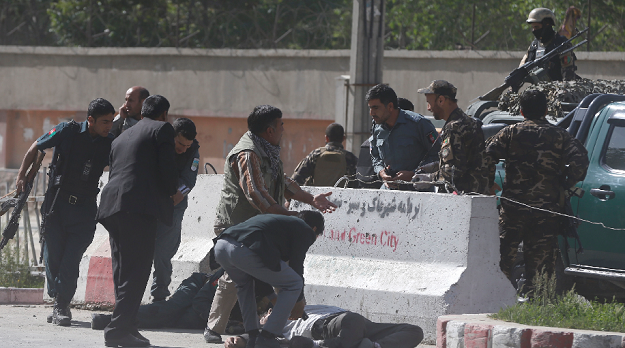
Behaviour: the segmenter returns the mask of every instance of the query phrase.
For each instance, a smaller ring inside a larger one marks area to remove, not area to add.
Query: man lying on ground
[[[338,307],[322,305],[307,305],[304,310],[308,315],[308,319],[289,320],[283,330],[284,339],[289,340],[289,348],[414,348],[423,340],[423,331],[419,326],[408,324],[376,323],[369,320],[359,314],[344,310]],[[225,341],[225,348],[245,348],[249,336],[245,334],[240,336],[230,337]],[[271,313],[271,310],[259,320],[263,324]]]

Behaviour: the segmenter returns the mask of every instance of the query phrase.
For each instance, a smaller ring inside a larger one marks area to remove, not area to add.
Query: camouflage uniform
[[[500,159],[506,159],[506,171],[502,196],[531,206],[552,211],[562,212],[564,203],[564,190],[572,187],[585,177],[589,162],[586,150],[578,140],[573,138],[562,128],[552,125],[543,118],[538,120],[528,120],[505,128],[488,140],[486,147],[490,173],[490,185],[494,182],[495,164]],[[532,280],[537,271],[544,267],[546,271],[552,273],[555,265],[554,253],[556,252],[557,236],[560,232],[562,217],[527,207],[502,199],[499,223],[501,235],[500,251],[501,255],[500,268],[509,278],[516,255],[518,246],[522,240],[525,264],[526,290],[532,290]]]
[[[575,64],[576,58],[575,54],[572,51],[565,54],[551,58],[546,66],[551,81],[571,81],[576,79],[575,71],[577,69]],[[531,43],[526,54],[523,58],[520,64],[521,65],[527,62],[531,62],[555,49],[568,39],[562,35],[556,34],[555,37],[545,44],[541,43],[540,40],[536,39]],[[572,43],[568,43],[564,46],[568,48],[572,47]]]
[[[317,161],[325,151],[330,151],[342,153],[345,155],[346,169],[344,173],[337,173],[337,179],[347,174],[352,179],[356,177],[351,177],[356,174],[358,158],[352,153],[344,149],[342,144],[338,142],[328,142],[325,146],[315,149],[300,162],[293,173],[292,180],[296,182],[300,185],[311,186],[316,186],[314,180],[314,174]],[[358,187],[358,183],[354,180],[350,181],[348,187]]]
[[[474,118],[467,116],[460,108],[456,108],[450,115],[442,129],[441,135],[442,141],[442,145],[439,154],[440,161],[438,170],[433,177],[434,180],[444,180],[454,185],[459,191],[470,192],[487,193],[488,180],[488,173],[483,163],[485,145],[484,144],[484,137],[481,127],[481,122]]]

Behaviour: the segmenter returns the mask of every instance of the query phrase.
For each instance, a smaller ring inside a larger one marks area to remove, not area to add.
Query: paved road
[[[0,347],[56,348],[54,347],[75,348],[104,347],[103,332],[90,329],[90,324],[92,311],[72,309],[73,319],[71,327],[59,327],[46,323],[46,317],[53,308],[49,305],[0,305]],[[223,344],[208,344],[204,341],[201,330],[158,329],[160,330],[141,330],[142,334],[150,340],[154,347],[165,348],[212,348],[223,347]],[[433,348],[436,346],[421,345],[418,347]]]

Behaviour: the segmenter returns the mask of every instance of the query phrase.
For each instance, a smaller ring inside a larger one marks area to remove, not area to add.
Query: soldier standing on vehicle
[[[555,23],[555,16],[553,12],[546,8],[535,8],[530,13],[526,22],[531,26],[533,34],[536,38],[530,45],[526,54],[521,61],[519,66],[539,58],[561,45],[567,38],[556,33],[554,29]],[[576,58],[573,52],[569,52],[565,54],[553,57],[549,62],[547,68],[549,77],[552,81],[575,80],[577,75],[575,73],[576,69],[575,62]],[[570,42],[567,46],[571,47]]]
[[[325,135],[326,145],[314,150],[305,158],[299,163],[294,172],[292,179],[300,185],[311,186],[333,186],[343,176],[348,175],[350,179],[348,187],[358,187],[358,183],[353,177],[356,173],[356,167],[358,159],[354,154],[344,149],[342,144],[345,139],[344,129],[339,123],[332,123],[326,129]]]
[[[437,154],[440,149],[440,143],[437,132],[432,122],[419,114],[398,108],[398,99],[394,90],[386,84],[378,84],[370,89],[367,93],[366,98],[374,124],[372,129],[371,146],[371,157],[375,173],[385,182],[380,189],[390,189],[415,190],[411,184],[399,185],[391,182],[398,180],[410,181],[417,167],[437,160]]]
[[[544,270],[547,274],[553,274],[555,267],[555,254],[557,246],[557,236],[561,230],[562,217],[547,211],[563,212],[565,196],[565,191],[570,189],[579,181],[584,179],[589,163],[586,149],[564,129],[549,123],[545,118],[547,111],[547,100],[545,94],[539,91],[531,90],[523,93],[520,99],[521,113],[526,118],[523,122],[508,126],[487,141],[486,150],[490,173],[490,186],[494,184],[495,164],[501,159],[506,159],[499,223],[501,240],[500,245],[501,258],[500,267],[506,276],[510,276],[519,243],[523,241],[523,253],[525,264],[525,283],[524,294],[533,290],[533,280],[538,271]]]
[[[439,162],[433,162],[428,165],[418,168],[412,181],[438,181],[443,180],[452,184],[454,190],[465,192],[487,193],[488,174],[483,165],[484,151],[484,137],[479,120],[468,116],[458,107],[456,96],[457,88],[445,80],[434,80],[428,87],[419,89],[418,93],[425,94],[428,109],[433,115],[436,120],[446,120],[441,132],[442,146],[439,152]]]
[[[48,295],[55,300],[53,312],[47,321],[59,326],[69,326],[71,319],[69,305],[76,291],[80,262],[84,253],[93,240],[96,226],[96,197],[99,191],[98,184],[104,169],[109,163],[109,156],[113,136],[109,134],[115,110],[111,103],[104,99],[98,98],[89,103],[87,120],[79,124],[73,121],[60,123],[36,140],[30,147],[21,164],[16,181],[17,192],[24,190],[26,170],[34,161],[38,151],[54,147],[54,155],[51,166],[50,182],[42,208],[45,232],[44,254]]]

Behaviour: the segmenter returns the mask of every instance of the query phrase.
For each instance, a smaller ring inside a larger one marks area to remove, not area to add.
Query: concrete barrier
[[[325,215],[326,229],[323,236],[311,248],[305,264],[306,294],[308,304],[320,303],[334,305],[362,314],[374,321],[415,323],[424,329],[426,342],[435,342],[436,320],[439,315],[490,312],[515,303],[515,290],[498,268],[499,244],[495,199],[490,197],[460,196],[449,194],[327,188],[305,188],[313,193],[333,191],[331,198],[339,207],[334,213]],[[170,289],[173,293],[180,282],[194,272],[207,270],[207,255],[212,245],[214,219],[223,179],[223,175],[199,175],[197,184],[189,198],[189,206],[183,221],[182,245],[173,260],[174,272]],[[110,305],[113,301],[108,235],[102,227],[98,226],[95,239],[82,260],[78,291],[74,299],[76,303]],[[295,202],[291,209],[311,209],[308,205]],[[149,301],[149,286],[143,298],[144,302]]]
[[[321,303],[339,306],[362,314],[373,321],[388,322],[406,322],[420,325],[424,330],[426,342],[434,342],[436,333],[436,318],[443,314],[492,312],[516,302],[515,290],[499,269],[499,239],[495,199],[491,197],[462,196],[446,194],[369,190],[332,189],[332,199],[339,207],[336,212],[326,215],[326,228],[323,236],[309,250],[305,265],[306,296],[308,303]],[[327,192],[330,188],[309,188],[312,193]],[[298,210],[307,208],[306,204],[295,203],[293,209]]]

